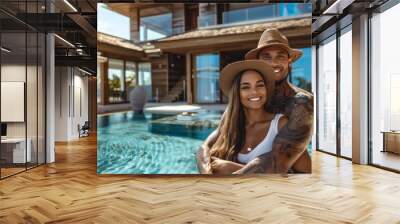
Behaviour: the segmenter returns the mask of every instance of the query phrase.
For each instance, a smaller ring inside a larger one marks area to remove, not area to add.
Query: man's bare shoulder
[[[295,94],[290,98],[289,102],[286,106],[285,110],[285,114],[289,117],[290,120],[292,120],[293,116],[296,115],[296,117],[300,117],[304,115],[304,113],[308,114],[313,113],[314,103],[313,96],[314,95],[303,89],[296,87],[295,90]]]
[[[296,89],[296,95],[295,93],[294,98],[297,104],[298,103],[313,104],[313,94],[305,90],[298,87]]]

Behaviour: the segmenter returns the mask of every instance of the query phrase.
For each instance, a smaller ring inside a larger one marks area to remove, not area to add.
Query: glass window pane
[[[296,61],[292,64],[292,68],[290,80],[295,85],[310,92],[312,91],[311,88],[311,48],[301,48],[303,49],[299,49],[303,52],[303,56],[301,57]]]
[[[219,75],[220,59],[219,54],[205,54],[203,55],[197,55],[195,59],[195,63],[196,69],[195,67],[196,87],[196,103],[216,103],[220,101]]]
[[[45,75],[45,65],[46,55],[45,48],[46,38],[44,34],[40,33],[38,37],[39,38],[38,43],[38,56],[39,60],[38,65],[38,160],[38,164],[42,164],[45,163],[45,158],[46,154],[45,147],[45,109],[46,111],[45,104],[45,80],[46,82]]]
[[[332,153],[336,153],[336,41],[333,36],[333,40],[326,43],[321,44],[318,49],[318,99],[317,103],[318,111],[318,145],[319,149]]]
[[[312,10],[312,3],[291,3],[269,4],[237,4],[233,3],[228,6],[232,10],[222,12],[223,24],[227,24],[241,22],[262,20],[280,17],[296,16],[306,14],[311,14]]]
[[[136,63],[134,62],[126,62],[126,73],[125,71],[126,77],[126,85],[127,89],[131,88],[135,86],[136,86],[137,81],[136,76]]]
[[[371,91],[371,119],[372,123],[371,127],[372,141],[372,163],[393,169],[400,170],[400,134],[400,102],[399,98],[400,94],[400,68],[398,60],[398,52],[400,52],[400,45],[397,43],[400,38],[400,34],[397,29],[392,28],[398,26],[398,21],[400,21],[400,4],[398,4],[382,13],[374,15],[371,20],[372,32],[372,49],[371,60],[372,58]],[[383,132],[387,132],[384,136]]]
[[[205,15],[202,15],[198,17],[198,26],[200,27],[204,27],[216,25],[217,19],[217,18],[216,14],[209,14]]]
[[[1,38],[1,47],[8,50],[1,50],[2,57],[1,66],[1,104],[0,108],[1,112],[1,122],[3,129],[1,144],[1,168],[2,178],[25,170],[25,163],[31,161],[31,153],[30,149],[31,141],[26,142],[26,129],[25,108],[26,74],[26,32],[18,33],[2,33]]]
[[[340,40],[340,98],[340,132],[341,138],[340,136],[341,147],[340,145],[341,155],[350,158],[352,157],[352,34],[351,30],[341,35]]]
[[[37,87],[38,75],[37,65],[38,61],[38,48],[37,50],[38,42],[37,44],[38,38],[37,33],[33,32],[29,32],[27,35],[27,53],[28,53],[26,89],[27,93],[26,97],[27,109],[26,107],[27,115],[27,134],[28,148],[30,148],[31,153],[27,153],[30,158],[28,158],[27,168],[33,167],[37,165],[38,152],[37,129],[38,129],[37,122],[38,122],[37,117],[38,89]]]
[[[107,5],[103,3],[98,3],[97,6],[98,7],[97,14],[97,20],[98,18],[97,26],[98,32],[102,32],[108,34],[119,37],[129,40],[130,38],[130,18],[128,17],[108,9]],[[119,25],[114,25],[117,24]]]
[[[98,62],[97,65],[97,103],[100,104],[101,102],[101,84],[102,86],[101,77],[103,76],[101,66],[102,68],[102,64]]]
[[[146,41],[158,39],[166,37],[171,35],[172,33],[172,13],[165,13],[165,14],[149,16],[141,16],[140,21],[140,41]]]
[[[125,86],[124,81],[123,74],[124,76],[124,62],[121,60],[113,59],[109,59],[108,75],[109,97],[109,102],[111,103],[115,103],[124,101]]]
[[[151,63],[139,63],[138,66],[138,73],[139,71],[138,78],[138,84],[139,86],[143,86],[146,90],[146,97],[148,101],[152,101],[152,94],[151,69]]]

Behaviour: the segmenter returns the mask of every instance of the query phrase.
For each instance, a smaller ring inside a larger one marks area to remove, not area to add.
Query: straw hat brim
[[[291,60],[291,62],[293,62],[300,58],[303,54],[304,53],[300,50],[291,48],[284,44],[280,43],[275,43],[271,44],[267,44],[256,48],[251,50],[247,53],[246,52],[245,59],[247,60],[254,59],[258,59],[258,55],[260,51],[268,47],[274,47],[274,46],[283,48],[284,49],[287,51]]]
[[[243,61],[240,61],[229,64],[222,69],[220,77],[220,87],[223,93],[228,96],[233,84],[234,78],[242,72],[248,70],[255,70],[260,73],[263,77],[265,81],[267,90],[268,100],[274,94],[275,88],[275,83],[273,70],[271,66],[265,62],[261,60],[247,60]]]

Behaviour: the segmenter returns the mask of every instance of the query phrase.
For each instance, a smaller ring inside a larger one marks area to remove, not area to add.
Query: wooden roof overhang
[[[231,50],[250,49],[255,48],[257,45],[260,37],[264,30],[274,27],[279,29],[288,39],[291,47],[296,48],[311,47],[311,18],[304,18],[293,20],[281,21],[262,23],[220,28],[200,29],[194,31],[181,34],[162,39],[154,43],[156,48],[160,48],[162,52],[167,52],[184,54],[189,52],[193,53],[200,52],[227,51]]]
[[[142,60],[147,57],[144,51],[140,46],[136,45],[132,42],[127,41],[120,38],[101,33],[99,33],[98,36],[97,47],[98,51],[102,53],[103,56],[115,58],[119,59],[138,60]]]

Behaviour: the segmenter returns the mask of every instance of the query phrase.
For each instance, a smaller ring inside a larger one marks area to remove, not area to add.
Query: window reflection
[[[127,94],[129,93],[131,89],[136,86],[137,82],[136,73],[136,64],[133,62],[128,62],[127,60],[126,64],[126,68],[125,75]]]
[[[318,49],[318,97],[317,105],[318,109],[318,148],[321,150],[336,154],[336,40],[334,35],[332,38],[325,43],[321,44]]]
[[[26,97],[27,71],[31,69],[27,67],[26,55],[27,57],[26,33],[3,33],[1,35],[0,45],[8,51],[0,50],[1,56],[1,83],[0,87],[1,93],[1,103],[0,107],[1,113],[1,124],[6,127],[6,131],[3,135],[0,146],[1,154],[0,162],[1,170],[1,178],[26,170],[26,165],[32,161],[32,142],[32,138],[27,137],[27,130],[30,131],[27,126],[27,120],[24,115],[26,111]],[[31,92],[32,83],[29,75],[29,89]],[[28,115],[29,122],[32,115]]]
[[[341,35],[340,40],[340,99],[340,128],[341,155],[350,158],[352,157],[352,33],[350,29],[349,31]]]
[[[98,20],[97,25],[97,30],[104,33],[119,37],[130,40],[130,21],[129,17],[123,15],[109,9],[108,8],[106,4],[102,3],[98,3],[97,12],[98,10],[97,17]],[[114,25],[117,24],[119,25]]]
[[[400,49],[398,42],[400,38],[400,33],[392,27],[397,27],[400,20],[400,3],[384,12],[373,16],[371,20],[372,39],[372,52],[371,57],[372,61],[371,86],[371,112],[372,158],[372,163],[378,165],[397,170],[400,170],[400,102],[399,98],[400,92],[400,68],[398,60],[398,53]]]
[[[145,41],[154,40],[166,37],[171,35],[172,33],[172,13],[167,13],[165,14],[157,15],[142,17],[140,19],[140,41]]]
[[[139,86],[143,86],[146,90],[146,97],[148,101],[152,101],[152,94],[151,69],[151,63],[139,63],[138,66],[138,84]]]
[[[108,77],[109,91],[109,102],[111,103],[115,103],[124,101],[124,95],[125,87],[123,75],[124,73],[124,64],[122,60],[113,59],[109,59]]]

